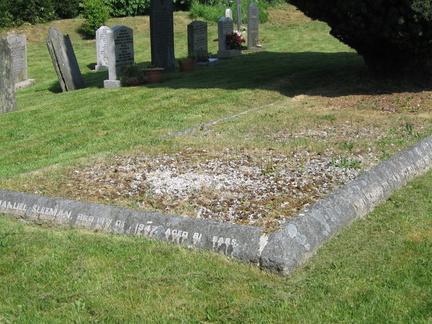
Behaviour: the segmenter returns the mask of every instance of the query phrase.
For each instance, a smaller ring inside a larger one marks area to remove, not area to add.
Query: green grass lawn
[[[270,10],[270,21],[260,27],[261,36],[266,39],[267,51],[243,54],[242,58],[221,62],[218,66],[189,73],[165,73],[163,83],[134,88],[102,89],[107,71],[90,71],[96,59],[95,41],[81,40],[75,32],[80,20],[57,21],[47,25],[26,26],[13,32],[28,34],[29,77],[36,79],[37,85],[17,92],[18,111],[0,115],[0,188],[5,189],[58,195],[57,186],[66,169],[88,164],[97,158],[108,158],[115,154],[176,152],[188,147],[218,151],[225,147],[271,150],[288,154],[293,151],[306,149],[318,151],[331,147],[346,155],[371,149],[378,152],[383,159],[431,134],[431,108],[416,110],[403,105],[412,99],[402,93],[413,85],[372,80],[367,77],[361,57],[329,35],[327,25],[307,19],[286,4]],[[6,216],[0,216],[0,323],[370,323],[432,323],[431,246],[432,172],[412,182],[365,218],[356,222],[331,241],[306,265],[288,277],[283,278],[212,253],[189,250],[141,238],[118,236],[75,229],[63,229],[27,224]],[[70,34],[87,88],[62,94],[45,44],[46,32],[54,24],[65,34]],[[382,128],[384,136],[373,140],[359,138],[356,142],[307,140],[274,141],[267,135],[287,132],[298,133],[324,123],[336,127],[348,122],[357,127]],[[123,24],[134,29],[137,62],[145,66],[150,60],[148,16],[109,20],[108,27]],[[322,98],[328,101],[342,97],[349,101],[358,95],[376,93],[387,95],[400,92],[393,104],[401,108],[395,113],[377,109],[377,102],[360,99],[356,105],[336,107],[323,104]],[[264,108],[214,126],[211,133],[201,131],[180,137],[161,139],[165,135],[258,107]],[[190,21],[185,12],[175,15],[176,57],[186,57],[186,26]],[[216,53],[216,24],[209,24],[209,51]],[[45,167],[46,173],[24,174]]]
[[[430,270],[432,265],[432,173],[428,173],[395,194],[366,218],[358,221],[329,242],[309,263],[286,278],[280,277],[224,257],[210,253],[190,250],[145,239],[90,232],[81,230],[52,228],[23,223],[9,217],[0,217],[0,288],[2,292],[0,299],[0,321],[4,323],[276,323],[431,323],[432,274]]]

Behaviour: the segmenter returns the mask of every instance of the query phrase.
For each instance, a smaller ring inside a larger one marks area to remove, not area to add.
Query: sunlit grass
[[[279,277],[219,255],[186,249],[142,238],[111,235],[80,230],[50,228],[27,224],[5,216],[0,217],[0,288],[2,292],[0,299],[0,319],[4,322],[48,322],[161,323],[181,322],[196,323],[206,322],[227,323],[314,323],[318,322],[357,323],[427,323],[431,321],[430,302],[432,295],[430,266],[432,258],[431,208],[432,176],[431,172],[410,184],[365,218],[355,223],[327,244],[309,263],[286,278]]]

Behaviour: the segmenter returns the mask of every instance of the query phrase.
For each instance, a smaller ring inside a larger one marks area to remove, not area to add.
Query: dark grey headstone
[[[151,49],[151,56],[152,64],[170,71],[175,70],[174,40],[173,19],[173,4],[171,0],[150,0],[150,27]]]
[[[0,114],[10,112],[16,109],[15,86],[14,80],[12,72],[12,62],[11,51],[8,44],[7,40],[4,38],[0,38]]]
[[[258,6],[255,4],[257,3],[253,3],[249,6],[248,11],[248,20],[247,35],[247,39],[248,49],[253,48],[257,46],[257,43],[259,35],[259,15]]]
[[[85,86],[79,67],[69,36],[70,35],[63,35],[56,27],[51,27],[48,32],[47,46],[61,86],[63,91],[71,91],[84,88]]]
[[[193,52],[195,53],[197,58],[202,54],[208,54],[208,45],[207,26],[207,22],[197,21],[192,21],[188,26],[188,52],[189,54]]]
[[[95,70],[107,70],[108,68],[108,38],[107,33],[110,29],[109,27],[105,26],[101,26],[96,32],[96,50],[97,62],[95,68]]]

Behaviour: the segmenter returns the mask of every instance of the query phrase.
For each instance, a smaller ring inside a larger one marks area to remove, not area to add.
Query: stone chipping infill
[[[351,181],[368,168],[378,163],[378,159],[371,153],[356,157],[356,162],[363,168],[343,166],[344,161],[331,150],[318,153],[305,151],[288,155],[277,154],[271,151],[259,153],[238,152],[228,149],[217,154],[204,151],[187,150],[174,154],[166,154],[154,157],[139,155],[127,157],[117,157],[108,162],[101,162],[73,172],[65,184],[72,199],[87,200],[90,196],[98,202],[105,202],[116,205],[231,223],[243,224],[273,228],[319,199]]]

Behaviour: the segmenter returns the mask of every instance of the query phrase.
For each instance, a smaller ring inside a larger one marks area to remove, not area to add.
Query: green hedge
[[[9,28],[13,26],[18,26],[27,23],[31,24],[42,23],[56,19],[60,19],[75,18],[83,14],[83,0],[77,0],[0,0],[0,28]],[[199,18],[203,18],[210,21],[217,21],[220,17],[224,15],[225,8],[231,7],[235,16],[236,14],[236,6],[235,1],[231,2],[228,0],[173,0],[175,10],[190,10],[193,17]],[[143,15],[147,15],[149,12],[150,0],[103,0],[108,9],[111,16],[116,17]],[[268,18],[265,10],[270,6],[283,2],[283,0],[276,0],[256,1],[260,10],[260,21],[265,22]],[[247,8],[253,0],[242,0],[243,16],[243,21],[247,22]]]
[[[54,1],[50,0],[1,0],[0,5],[0,27],[8,27],[16,25],[21,25],[25,23],[35,24],[45,22],[56,18],[55,7]]]

